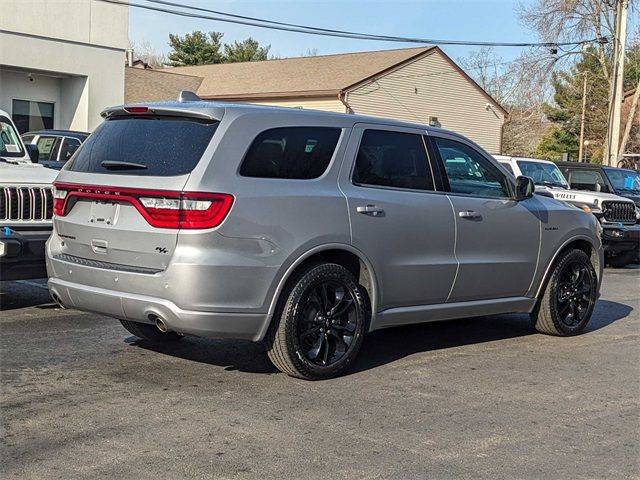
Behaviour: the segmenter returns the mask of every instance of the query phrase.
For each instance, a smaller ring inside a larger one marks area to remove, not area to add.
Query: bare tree
[[[545,118],[542,107],[549,94],[547,77],[538,74],[536,62],[539,54],[532,58],[529,51],[515,60],[506,62],[491,48],[483,48],[458,60],[460,64],[473,79],[509,112],[509,117],[504,125],[501,152],[513,155],[527,156],[532,154],[549,123]]]
[[[129,39],[129,48],[133,50],[134,54],[134,59],[140,59],[152,68],[160,68],[167,63],[167,58],[165,54],[157,52],[153,47],[150,41],[146,40],[137,42],[133,40]]]

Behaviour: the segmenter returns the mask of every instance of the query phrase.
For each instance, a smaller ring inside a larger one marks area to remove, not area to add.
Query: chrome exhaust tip
[[[159,330],[163,333],[165,333],[169,331],[169,329],[165,322],[159,317],[156,317],[155,324],[158,329]]]
[[[66,309],[60,298],[55,292],[51,292],[51,297],[53,300],[60,308],[65,309]]]

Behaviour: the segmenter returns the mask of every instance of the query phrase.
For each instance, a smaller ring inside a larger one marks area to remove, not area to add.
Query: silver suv
[[[152,342],[175,342],[187,335],[262,340],[275,367],[290,375],[307,379],[328,378],[342,373],[356,357],[366,332],[397,325],[511,312],[529,312],[538,331],[563,336],[579,333],[589,321],[598,294],[603,264],[599,225],[594,216],[557,200],[533,195],[534,185],[528,177],[513,178],[489,155],[464,137],[444,130],[376,118],[303,110],[186,101],[113,107],[102,112],[105,120],[62,169],[55,185],[54,232],[47,245],[49,288],[55,300],[64,306],[116,317],[130,333]]]

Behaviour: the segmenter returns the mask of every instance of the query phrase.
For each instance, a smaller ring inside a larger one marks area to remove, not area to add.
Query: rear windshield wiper
[[[106,169],[111,170],[137,170],[148,169],[147,165],[137,163],[122,161],[115,161],[107,160],[101,162],[101,166]]]

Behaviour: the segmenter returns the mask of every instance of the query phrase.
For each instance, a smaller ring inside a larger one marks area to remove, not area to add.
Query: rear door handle
[[[358,206],[356,209],[357,212],[360,213],[367,215],[374,216],[383,216],[385,210],[380,207],[373,205],[367,205],[365,206]]]
[[[105,253],[105,255],[108,251],[108,245],[106,241],[102,240],[95,240],[95,239],[91,241],[91,246],[94,252],[97,253]]]
[[[480,213],[473,211],[468,210],[466,211],[460,211],[458,214],[459,217],[473,220],[477,220],[482,219],[482,215]]]

